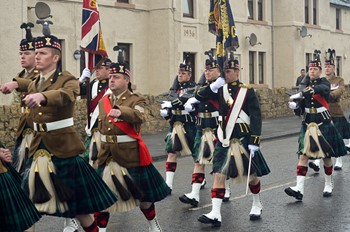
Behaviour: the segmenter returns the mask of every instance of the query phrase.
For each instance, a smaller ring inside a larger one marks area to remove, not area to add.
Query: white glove
[[[253,159],[254,157],[254,155],[255,151],[259,150],[259,147],[255,145],[248,145],[248,149],[250,150],[250,154]]]
[[[216,81],[210,84],[210,89],[215,93],[217,93],[219,88],[223,86],[225,83],[225,79],[223,77],[219,77]]]
[[[302,93],[300,91],[299,93],[291,95],[290,98],[290,100],[299,99],[303,98],[302,97]]]
[[[192,98],[189,98],[185,104],[196,104],[201,102],[194,97],[190,97]]]
[[[160,115],[164,118],[170,115],[168,115],[168,110],[166,109],[161,109],[160,111]]]
[[[297,104],[298,103],[291,101],[293,102],[288,102],[288,107],[293,110],[294,110],[299,108]]]
[[[163,109],[168,108],[172,108],[172,104],[171,101],[163,101],[162,105],[161,103],[161,108]]]
[[[91,77],[91,73],[89,69],[87,68],[85,68],[82,73],[81,77],[79,78],[79,82],[82,83],[87,79],[85,78],[89,78]]]
[[[189,113],[194,111],[195,109],[191,103],[188,103],[188,101],[184,104],[184,108],[188,113],[189,111]]]

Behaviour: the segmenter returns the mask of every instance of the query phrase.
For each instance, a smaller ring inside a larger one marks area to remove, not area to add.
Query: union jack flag
[[[107,52],[103,40],[101,28],[100,19],[98,8],[97,0],[83,0],[82,20],[82,24],[81,49],[88,53],[87,62],[87,67],[91,70],[102,60],[100,59],[107,57]]]

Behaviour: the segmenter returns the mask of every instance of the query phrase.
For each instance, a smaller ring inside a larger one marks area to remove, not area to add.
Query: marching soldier
[[[106,94],[111,92],[108,91],[109,71],[109,65],[111,64],[111,60],[107,58],[102,63],[97,66],[95,72],[97,77],[90,82],[90,89],[87,89],[87,86],[85,82],[86,79],[90,79],[91,73],[89,69],[85,68],[79,80],[80,84],[80,96],[87,96],[91,99],[88,99],[90,103],[89,106],[90,117],[89,118],[90,122],[86,125],[85,130],[87,135],[85,144],[86,150],[83,156],[88,160],[91,166],[97,159],[97,155],[101,145],[100,142],[100,135],[97,128],[98,123],[97,120],[99,112],[98,104],[99,100]],[[89,94],[86,93],[89,91]]]
[[[225,192],[225,181],[227,177],[232,179],[236,182],[241,182],[246,179],[253,194],[253,202],[250,214],[250,220],[256,220],[261,218],[262,206],[260,199],[260,180],[258,177],[268,174],[270,171],[259,149],[262,123],[261,114],[258,98],[253,88],[242,84],[239,80],[239,74],[240,70],[238,61],[232,58],[225,63],[225,74],[226,84],[218,90],[219,98],[219,114],[218,141],[215,147],[213,165],[214,181],[212,191],[212,210],[207,214],[201,215],[198,219],[201,223],[210,224],[215,227],[221,226],[221,206]]]
[[[98,167],[98,172],[102,172],[103,178],[113,191],[119,196],[119,201],[107,210],[111,212],[116,211],[121,212],[130,210],[137,206],[135,200],[140,201],[140,208],[149,223],[149,232],[162,231],[160,226],[156,217],[156,212],[154,203],[163,199],[168,195],[170,190],[166,184],[162,177],[152,163],[152,159],[149,152],[140,135],[141,124],[144,122],[144,108],[146,103],[144,98],[132,92],[131,87],[129,67],[127,63],[112,63],[110,67],[109,82],[109,87],[112,93],[105,96],[99,101],[99,123],[98,127],[101,134],[101,150],[99,151],[97,163]],[[104,222],[108,221],[109,212],[102,212],[96,216],[103,218]],[[101,228],[107,228],[107,223],[103,224],[99,224],[101,232]]]
[[[196,131],[196,112],[194,111],[189,113],[184,109],[184,105],[189,98],[193,97],[196,89],[196,85],[194,81],[191,80],[192,72],[191,64],[185,60],[185,62],[180,64],[177,79],[174,86],[170,90],[169,97],[169,101],[164,101],[161,105],[160,115],[169,121],[169,130],[165,140],[166,142],[166,152],[169,154],[166,162],[166,182],[170,189],[173,190],[173,182],[177,164],[177,154],[184,155],[189,155],[193,153],[192,151],[194,143],[194,139]]]
[[[50,215],[71,218],[77,218],[85,231],[90,232],[98,231],[97,225],[91,214],[105,209],[111,205],[117,200],[117,196],[113,193],[92,168],[79,154],[84,151],[84,147],[77,132],[74,128],[73,115],[75,100],[79,93],[79,83],[68,71],[60,72],[61,54],[61,44],[57,37],[47,34],[35,39],[36,67],[41,76],[28,84],[27,80],[18,79],[2,87],[9,92],[15,89],[22,91],[28,90],[28,95],[24,98],[24,102],[31,110],[33,122],[34,136],[30,147],[28,163],[29,167],[28,174],[24,176],[22,183],[39,212]]]
[[[297,181],[296,186],[286,188],[285,190],[286,194],[295,198],[300,201],[303,199],[304,189],[304,183],[308,168],[307,165],[309,159],[323,159],[325,175],[325,184],[323,192],[323,197],[329,197],[332,195],[333,187],[332,175],[333,169],[331,157],[337,157],[344,156],[346,153],[345,145],[341,136],[331,122],[332,118],[329,111],[330,108],[328,103],[331,90],[329,81],[325,78],[321,77],[322,70],[321,63],[317,55],[315,60],[309,63],[309,70],[310,82],[307,87],[303,90],[302,94],[303,98],[298,105],[294,102],[289,102],[289,108],[294,109],[301,108],[304,113],[304,118],[302,124],[302,129],[299,138],[299,159],[297,169]]]
[[[191,112],[195,110],[194,107],[196,107],[198,112],[197,119],[197,129],[193,151],[192,155],[195,162],[194,170],[192,176],[192,191],[179,197],[179,200],[184,203],[192,205],[193,207],[197,207],[199,202],[199,194],[205,175],[204,169],[206,164],[212,164],[214,150],[216,137],[216,133],[218,125],[218,118],[219,114],[218,109],[218,89],[224,85],[225,79],[221,75],[220,67],[217,65],[217,61],[213,59],[211,52],[206,62],[205,71],[204,73],[206,81],[202,85],[196,92],[194,97],[190,98],[185,104],[185,110]],[[224,201],[228,201],[230,194],[229,189],[226,189]]]

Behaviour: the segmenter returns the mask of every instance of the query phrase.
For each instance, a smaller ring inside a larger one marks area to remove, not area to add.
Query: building
[[[350,76],[350,66],[347,58],[350,46],[350,0],[230,0],[231,6],[235,20],[240,46],[234,55],[240,60],[242,69],[241,80],[263,88],[289,87],[293,86],[301,68],[305,68],[315,49],[321,50],[323,56],[326,49],[331,48],[337,51],[337,71],[349,84]],[[103,35],[109,56],[112,60],[117,60],[117,54],[112,50],[116,44],[126,49],[126,56],[131,65],[132,81],[139,93],[156,95],[167,92],[176,74],[179,63],[183,61],[184,53],[190,53],[194,66],[194,76],[197,81],[204,70],[205,50],[215,49],[215,36],[208,32],[209,0],[98,0]],[[36,22],[35,7],[37,0],[16,0],[14,1],[4,1],[0,10],[0,23],[3,35],[0,39],[0,67],[2,71],[1,83],[11,80],[20,70],[18,58],[18,43],[25,34],[19,27],[22,22]],[[51,9],[52,20],[51,32],[63,40],[63,67],[78,77],[80,76],[80,60],[74,58],[75,51],[79,50],[81,31],[81,22],[82,0],[43,0]],[[11,97],[1,96],[2,104],[11,104]],[[41,26],[35,25],[33,35],[41,35]]]

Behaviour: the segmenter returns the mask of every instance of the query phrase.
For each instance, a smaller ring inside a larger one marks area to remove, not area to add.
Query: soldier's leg
[[[325,180],[325,186],[323,192],[323,196],[326,197],[330,197],[332,194],[333,186],[332,175],[333,169],[332,162],[331,158],[326,158],[322,160],[324,161],[324,162]]]
[[[100,212],[95,212],[94,214],[94,218],[96,222],[98,227],[99,227],[99,232],[103,232],[107,231],[107,227],[110,216],[110,213],[107,211],[104,211]]]
[[[342,162],[342,157],[337,157],[336,160],[334,167],[334,170],[341,170],[342,168],[343,163]]]
[[[308,165],[308,166],[313,169],[316,173],[318,173],[320,169],[320,163],[321,159],[317,159],[313,161],[310,161]]]
[[[78,232],[79,226],[78,221],[77,223],[76,219],[72,218],[65,218],[64,225],[64,227],[63,232]]]
[[[96,221],[94,221],[93,215],[89,214],[85,215],[76,215],[77,220],[79,221],[85,232],[98,232],[99,230]]]
[[[226,179],[225,182],[225,193],[224,197],[223,202],[228,202],[230,198],[231,194],[231,192],[230,185],[231,181],[230,179]]]
[[[197,207],[199,202],[199,197],[200,199],[199,193],[205,178],[204,169],[205,165],[197,163],[195,163],[194,171],[192,175],[192,189],[191,193],[185,194],[183,196],[179,197],[179,200],[184,203],[189,204],[195,207]]]
[[[175,153],[168,153],[168,157],[166,163],[166,183],[172,191],[173,187],[173,182],[176,169],[177,165],[177,158]]]
[[[140,208],[142,212],[148,221],[149,223],[149,231],[152,232],[161,232],[162,230],[156,216],[156,212],[154,203],[150,202],[141,202],[140,204]]]
[[[249,188],[253,195],[253,200],[252,207],[250,213],[250,220],[257,220],[261,218],[262,209],[263,207],[261,202],[260,195],[261,183],[259,178],[258,177],[254,177],[249,183]]]
[[[296,198],[296,199],[301,201],[303,199],[304,187],[305,176],[306,176],[308,168],[307,167],[308,157],[304,155],[300,155],[298,164],[297,169],[297,181],[296,186],[286,188],[285,191],[288,195]]]

